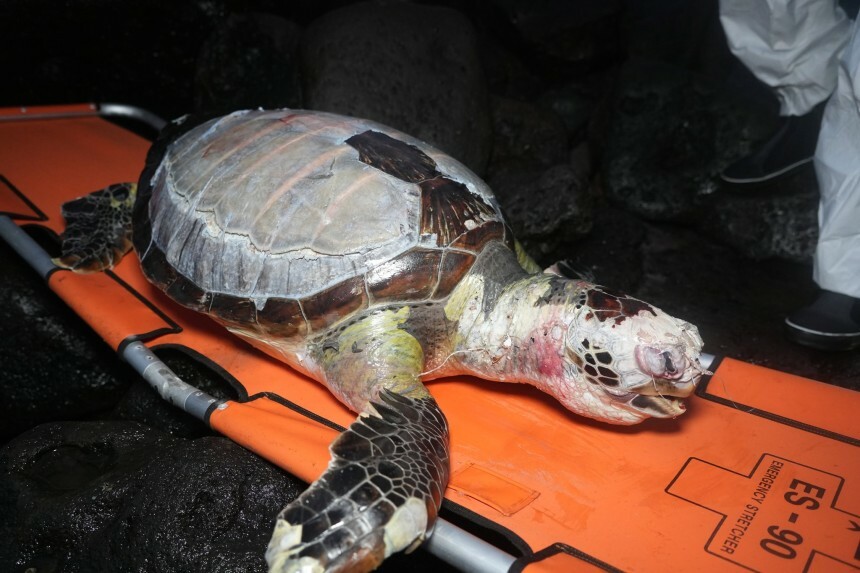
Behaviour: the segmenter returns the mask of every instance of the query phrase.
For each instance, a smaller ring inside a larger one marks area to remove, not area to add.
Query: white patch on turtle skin
[[[293,525],[283,519],[279,518],[268,546],[265,557],[271,573],[323,573],[324,568],[318,560],[307,556],[296,559],[292,558],[301,545],[302,531],[302,525]]]
[[[395,511],[390,520],[384,527],[385,558],[396,552],[406,549],[412,549],[423,540],[428,525],[428,516],[425,503],[417,498],[411,497],[400,507]]]

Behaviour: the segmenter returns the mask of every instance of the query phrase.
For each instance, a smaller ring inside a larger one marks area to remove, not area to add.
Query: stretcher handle
[[[141,122],[157,132],[161,130],[167,123],[164,119],[154,113],[142,108],[127,104],[107,103],[95,104],[91,103],[67,106],[44,106],[11,108],[0,115],[0,121],[16,121],[58,119],[70,119],[83,117],[98,116],[113,118],[121,117]]]
[[[16,252],[22,258],[44,279],[47,279],[51,272],[57,269],[50,256],[37,242],[6,215],[0,215],[0,235]]]
[[[200,420],[206,422],[206,415],[210,407],[224,401],[216,398],[183,381],[143,343],[137,341],[127,345],[122,349],[121,356],[158,392],[162,399],[186,412]]]
[[[100,103],[98,107],[99,114],[103,116],[114,117],[124,117],[136,120],[146,124],[158,132],[168,123],[163,118],[145,109],[130,105],[113,103]]]

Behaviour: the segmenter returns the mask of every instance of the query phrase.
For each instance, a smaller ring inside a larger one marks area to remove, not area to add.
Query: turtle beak
[[[682,399],[671,396],[655,396],[639,394],[635,394],[633,398],[628,402],[629,406],[636,410],[657,418],[674,418],[682,414],[686,411],[686,407]]]
[[[610,394],[611,399],[623,408],[634,412],[643,417],[666,418],[674,418],[679,416],[686,411],[686,407],[681,397],[665,395],[654,395],[640,394],[635,391],[622,394]]]

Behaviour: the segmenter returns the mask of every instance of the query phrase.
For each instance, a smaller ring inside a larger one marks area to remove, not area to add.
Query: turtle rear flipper
[[[132,222],[131,215],[136,196],[137,186],[134,182],[116,184],[63,204],[61,212],[67,224],[62,236],[61,256],[52,260],[58,266],[82,273],[96,272],[113,268],[131,248]]]
[[[340,571],[361,572],[373,570],[392,553],[416,548],[432,530],[448,477],[448,433],[446,420],[432,397],[410,398],[383,389],[378,398],[331,446],[332,459],[326,472],[280,514],[266,556],[271,573],[287,573],[301,571]]]

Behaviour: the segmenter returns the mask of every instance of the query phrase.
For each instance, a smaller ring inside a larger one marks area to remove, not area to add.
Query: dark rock
[[[621,39],[621,19],[622,3],[614,0],[599,3],[580,0],[544,0],[525,2],[514,0],[493,0],[492,4],[505,13],[530,49],[530,61],[540,67],[543,73],[552,77],[567,77],[618,61],[623,55],[623,43]]]
[[[0,553],[0,569],[7,571],[28,569],[74,571],[128,571],[144,569],[158,571],[265,571],[264,553],[277,512],[303,489],[304,485],[225,438],[207,437],[191,441],[173,438],[149,427],[131,422],[73,422],[42,425],[24,434],[0,449],[0,530],[4,539]]]
[[[725,192],[729,185],[724,185],[720,192],[708,198],[708,216],[703,221],[703,229],[717,239],[736,248],[748,258],[758,260],[774,257],[789,261],[806,262],[810,261],[816,247],[818,235],[817,219],[819,200],[814,170],[811,164],[793,176],[778,181],[768,187],[755,189],[740,189],[733,193]]]
[[[195,106],[198,111],[225,113],[239,109],[297,107],[302,106],[298,49],[301,30],[296,24],[275,15],[258,13],[232,14],[217,26],[201,49],[195,77]]]
[[[5,71],[4,88],[0,94],[2,105],[29,105],[86,102],[117,102],[141,106],[166,117],[174,117],[188,112],[192,106],[193,81],[198,49],[216,23],[226,12],[225,1],[175,2],[164,0],[142,3],[119,2],[112,0],[75,0],[59,5],[54,3],[13,0],[3,3],[0,15],[5,45],[10,47],[0,54],[0,64]]]
[[[815,248],[817,211],[816,184],[811,167],[764,189],[727,191],[732,187],[719,182],[719,172],[737,158],[749,152],[771,133],[776,117],[750,104],[732,99],[702,79],[680,69],[657,63],[638,61],[627,65],[622,73],[611,126],[607,139],[603,168],[608,197],[646,219],[698,224],[715,238],[732,246],[752,259],[776,257],[797,261],[807,260]]]
[[[479,41],[479,48],[482,64],[485,74],[488,91],[493,94],[505,97],[522,100],[532,100],[538,96],[543,89],[542,80],[535,70],[531,69],[521,55],[522,50],[516,49],[520,46],[511,46],[500,41],[499,35],[480,34]]]
[[[495,181],[501,179],[497,174],[501,172],[508,172],[514,168],[529,170],[535,170],[566,162],[568,158],[568,139],[562,120],[553,112],[527,102],[496,96],[492,96],[491,102],[494,131],[493,149],[488,170],[488,179]]]
[[[88,417],[112,407],[137,377],[132,369],[118,361],[113,351],[61,300],[49,289],[33,270],[20,259],[4,241],[0,241],[0,258],[3,278],[0,286],[0,337],[7,342],[0,346],[0,363],[4,367],[0,379],[0,438],[4,441],[40,423],[56,420]]]
[[[455,157],[480,174],[486,166],[490,144],[490,123],[485,84],[473,27],[463,15],[448,8],[401,3],[385,4],[368,2],[353,5],[331,12],[310,25],[306,32],[303,47],[304,91],[305,107],[373,119],[426,141]]]
[[[706,198],[718,189],[718,172],[732,161],[750,151],[752,144],[769,133],[775,118],[733,100],[706,81],[682,69],[657,62],[630,60],[622,71],[604,151],[603,172],[608,197],[633,212],[649,220],[662,221],[691,222],[702,216],[701,210]]]
[[[626,3],[623,15],[627,53],[643,59],[659,61],[686,69],[707,77],[728,91],[743,94],[743,98],[776,111],[777,101],[769,87],[758,81],[746,67],[729,50],[724,31],[718,17],[718,0],[708,0],[693,2],[682,0],[640,0]]]
[[[568,164],[559,164],[541,171],[513,171],[496,175],[491,182],[493,188],[518,239],[530,255],[544,265],[548,266],[547,256],[558,251],[561,246],[574,242],[588,234],[592,226],[592,198],[586,173],[580,173]]]
[[[588,86],[581,82],[571,82],[563,86],[546,92],[540,96],[537,103],[542,107],[550,110],[561,119],[570,140],[574,142],[584,135],[595,110],[597,100],[600,96],[593,87]]]
[[[496,96],[491,97],[494,126],[494,144],[487,180],[499,200],[518,239],[532,256],[543,264],[550,254],[590,232],[592,200],[589,181],[590,165],[587,159],[573,162],[569,151],[567,134],[560,118],[553,112],[527,102]],[[587,148],[583,146],[581,155],[587,156]]]
[[[642,258],[642,248],[645,235],[645,225],[631,214],[599,201],[594,206],[592,231],[586,237],[572,245],[565,245],[552,254],[552,260],[563,260],[581,277],[617,290],[632,293],[639,288],[643,273]]]
[[[731,59],[718,17],[718,0],[707,0],[696,2],[686,2],[682,0],[641,0],[634,3],[628,3],[623,16],[625,22],[626,36],[630,53],[642,58],[657,60],[689,69],[696,69],[700,60],[705,57],[712,57],[718,49],[726,62]]]

